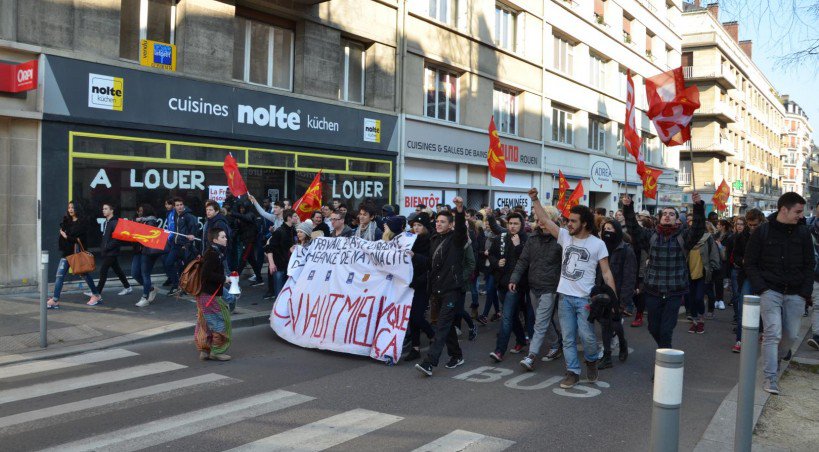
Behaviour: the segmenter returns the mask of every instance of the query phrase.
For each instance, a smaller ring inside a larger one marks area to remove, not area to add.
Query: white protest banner
[[[409,252],[417,237],[411,233],[402,233],[389,242],[364,240],[359,238],[339,238],[321,237],[314,239],[307,248],[296,247],[288,266],[288,280],[276,300],[270,317],[272,329],[282,338],[296,345],[368,356],[378,360],[395,362],[399,360],[410,314],[414,290],[409,287],[413,274]]]

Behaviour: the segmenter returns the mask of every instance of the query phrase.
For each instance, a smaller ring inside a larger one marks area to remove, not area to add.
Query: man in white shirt
[[[599,350],[593,326],[588,320],[590,309],[590,294],[595,284],[596,270],[599,264],[605,283],[617,294],[613,276],[609,267],[607,249],[604,242],[596,236],[594,216],[591,210],[586,206],[577,205],[571,209],[566,229],[561,228],[550,219],[538,199],[538,189],[532,188],[529,193],[537,220],[545,225],[548,232],[558,239],[563,251],[560,279],[557,290],[560,297],[558,312],[562,331],[564,356],[567,370],[566,376],[559,386],[570,389],[580,381],[581,369],[577,354],[576,337],[579,335],[583,343],[587,372],[587,377],[590,382],[597,382],[597,362]]]

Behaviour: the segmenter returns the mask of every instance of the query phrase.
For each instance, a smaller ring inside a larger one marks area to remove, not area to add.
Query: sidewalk
[[[160,293],[149,307],[141,308],[134,306],[141,296],[141,287],[135,285],[133,294],[117,296],[122,287],[111,283],[103,294],[104,304],[92,307],[85,304],[88,299],[75,284],[70,284],[75,290],[64,290],[59,310],[48,310],[48,347],[42,350],[39,345],[39,293],[0,296],[0,365],[9,363],[69,355],[95,349],[122,345],[150,339],[192,335],[195,322],[196,308],[191,297],[179,298],[164,296],[168,288],[158,288]],[[248,287],[248,281],[242,280],[242,294],[232,318],[234,327],[267,324],[272,305],[272,300],[261,300],[267,285]]]

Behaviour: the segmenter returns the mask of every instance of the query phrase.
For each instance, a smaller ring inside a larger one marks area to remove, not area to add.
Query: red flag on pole
[[[655,168],[651,168],[647,166],[643,166],[643,172],[642,176],[644,196],[648,198],[656,199],[658,187],[658,180],[661,175],[664,172]]]
[[[242,177],[235,159],[232,155],[232,153],[228,153],[224,161],[223,168],[226,175],[229,188],[234,196],[240,196],[246,194],[248,191]]]
[[[121,218],[117,220],[117,225],[112,234],[113,238],[118,240],[139,243],[147,247],[162,250],[165,248],[170,231]]]
[[[635,95],[634,84],[630,70],[627,70],[627,88],[626,111],[626,119],[624,129],[624,142],[626,149],[638,162],[643,160],[641,153],[641,144],[642,140],[637,131],[635,124],[635,116],[634,112],[635,104]]]
[[[293,207],[293,208],[298,215],[301,221],[305,221],[311,217],[313,212],[321,208],[322,194],[321,183],[320,181],[321,169],[316,175],[303,196],[297,200]]]
[[[559,189],[557,205],[556,206],[559,211],[562,211],[566,201],[565,194],[566,196],[566,191],[570,188],[569,184],[561,170],[559,170]]]
[[[719,186],[712,199],[713,204],[716,206],[717,210],[722,211],[727,208],[728,197],[730,196],[730,187],[723,178],[722,182]]]
[[[568,218],[571,208],[579,204],[584,194],[584,190],[581,179],[573,192],[569,198],[566,202],[564,207],[562,211],[562,215]]]
[[[696,86],[685,87],[682,66],[646,79],[645,85],[649,108],[647,114],[653,122],[662,142],[670,146],[683,144],[690,139],[690,123],[693,117],[694,111],[700,107],[699,92]]]
[[[487,157],[488,164],[491,176],[499,180],[504,184],[507,171],[504,154],[502,150],[499,136],[494,121],[494,116],[491,116],[488,132],[489,132],[489,147]]]

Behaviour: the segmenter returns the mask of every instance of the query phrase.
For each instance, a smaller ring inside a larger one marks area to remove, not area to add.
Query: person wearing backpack
[[[706,286],[712,283],[712,279],[721,265],[719,249],[710,231],[715,229],[710,223],[706,223],[707,232],[703,233],[700,239],[689,252],[688,263],[690,289],[686,297],[686,308],[692,321],[688,333],[704,334],[704,327],[705,311],[704,296],[706,292]],[[713,294],[709,302],[709,310],[713,313]]]
[[[812,239],[807,226],[800,222],[803,216],[806,200],[796,193],[789,192],[782,195],[777,202],[777,212],[768,216],[768,222],[757,228],[751,235],[745,251],[745,270],[754,294],[760,294],[760,310],[764,327],[762,347],[763,372],[764,376],[763,390],[772,394],[779,394],[778,381],[778,361],[787,354],[792,344],[797,338],[805,302],[810,299],[813,289],[815,260]]]
[[[622,200],[627,227],[635,243],[647,250],[649,258],[646,267],[642,290],[644,294],[647,311],[648,329],[659,348],[672,348],[673,331],[676,326],[681,299],[690,291],[689,281],[688,254],[699,241],[705,230],[704,203],[695,191],[692,195],[693,205],[693,221],[691,227],[683,230],[677,222],[679,215],[676,209],[668,207],[662,209],[659,223],[655,229],[647,229],[640,226],[637,221],[632,200],[628,195],[623,195]]]
[[[199,354],[200,360],[208,360],[227,361],[232,357],[226,353],[231,343],[231,321],[229,309],[220,295],[222,288],[231,282],[225,273],[226,263],[226,250],[228,242],[226,231],[219,228],[212,228],[208,233],[208,240],[201,261],[199,272],[201,292],[193,294],[196,298],[197,312],[197,321],[195,329],[194,338]]]
[[[198,228],[198,223],[196,219],[186,206],[183,199],[177,197],[173,199],[174,210],[173,211],[173,234],[169,238],[170,244],[169,251],[165,259],[165,268],[170,282],[171,288],[166,296],[173,296],[178,295],[182,292],[178,286],[180,273],[193,256],[190,251],[193,246],[193,242]]]

